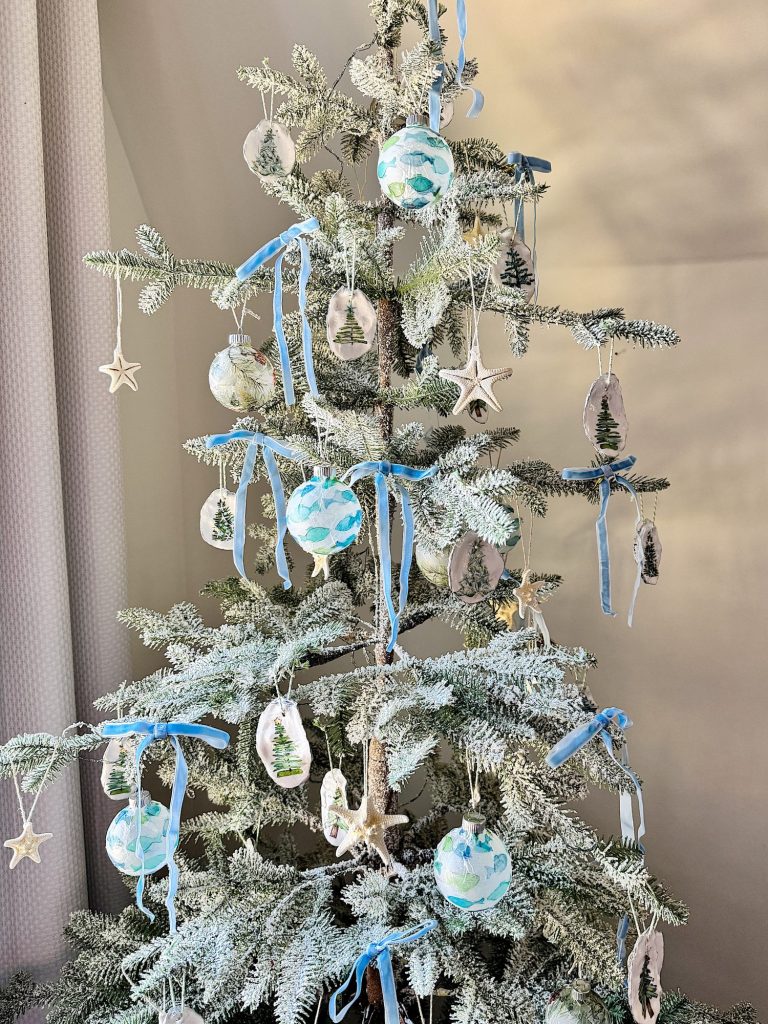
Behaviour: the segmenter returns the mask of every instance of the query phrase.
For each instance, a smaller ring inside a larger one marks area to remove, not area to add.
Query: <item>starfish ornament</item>
[[[501,368],[489,369],[484,366],[479,349],[475,348],[470,353],[468,361],[464,368],[439,370],[440,377],[457,385],[460,390],[460,395],[452,411],[453,415],[457,415],[466,409],[472,400],[481,400],[498,413],[502,408],[492,389],[498,382],[511,376],[514,371],[510,368]]]
[[[29,858],[35,863],[40,864],[39,845],[53,837],[52,833],[35,834],[31,822],[27,821],[20,836],[4,841],[4,847],[14,850],[9,866],[12,870],[23,858]]]
[[[311,574],[313,578],[317,576],[322,572],[325,579],[329,579],[330,575],[329,563],[330,555],[313,555],[314,563],[313,570]]]
[[[530,570],[526,570],[524,574],[520,586],[513,589],[513,594],[517,601],[518,607],[518,613],[520,618],[524,618],[527,610],[529,609],[533,612],[541,612],[542,610],[539,597],[540,593],[547,585],[546,581],[532,581]]]
[[[473,245],[479,240],[485,237],[486,232],[482,227],[479,216],[476,212],[474,219],[473,227],[462,235],[464,241],[468,244]]]
[[[111,364],[105,364],[99,367],[99,371],[109,375],[111,380],[108,392],[113,393],[125,383],[134,391],[138,391],[138,385],[134,377],[135,373],[141,368],[141,364],[137,362],[133,363],[126,360],[121,349],[115,348],[113,355],[113,360]]]
[[[385,831],[395,825],[404,824],[409,820],[407,815],[388,815],[378,810],[370,796],[364,796],[358,809],[354,810],[338,805],[332,805],[330,810],[345,822],[349,826],[347,835],[335,851],[338,858],[360,843],[364,843],[370,849],[375,849],[386,866],[390,864],[391,857],[385,843]]]

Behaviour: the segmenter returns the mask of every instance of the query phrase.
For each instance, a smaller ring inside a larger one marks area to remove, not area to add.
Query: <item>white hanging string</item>
[[[119,254],[116,254],[116,339],[115,352],[122,355],[122,339],[121,334],[123,310],[122,294],[121,279],[119,271],[120,264],[119,259]]]
[[[614,354],[614,340],[612,337],[610,341],[609,351],[608,368],[606,376],[610,377],[612,370],[612,366]],[[598,347],[598,355],[599,375],[603,377],[602,354],[602,343]]]
[[[31,824],[32,818],[42,792],[51,770],[55,762],[59,748],[66,732],[75,726],[71,726],[58,737],[55,743],[49,760],[32,802],[29,812],[25,811],[21,789],[19,785],[17,772],[13,772],[13,781],[21,817],[23,829]]]

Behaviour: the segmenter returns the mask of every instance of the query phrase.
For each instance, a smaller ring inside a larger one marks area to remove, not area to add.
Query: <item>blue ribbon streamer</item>
[[[400,1014],[390,951],[390,947],[413,942],[426,935],[437,927],[437,921],[430,919],[405,931],[393,931],[378,941],[370,943],[357,959],[346,981],[330,997],[328,1011],[330,1019],[336,1024],[342,1020],[361,995],[365,971],[371,963],[375,963],[379,973],[383,996],[385,1015],[385,1024],[400,1024]],[[356,987],[353,997],[343,1008],[337,1009],[337,1001],[349,988],[354,978]]]
[[[439,134],[441,125],[441,95],[444,82],[444,74],[445,66],[442,60],[438,66],[438,75],[431,85],[429,95],[429,126],[432,131]],[[440,44],[441,38],[438,20],[438,0],[428,0],[428,20],[430,41]]]
[[[467,21],[466,0],[457,0],[456,10],[459,39],[459,49],[457,63],[457,85],[460,90],[467,90],[472,93],[473,99],[466,117],[475,119],[484,107],[484,97],[481,91],[468,85],[463,82],[463,75],[466,64],[465,46],[467,33]],[[429,121],[430,129],[439,134],[441,113],[441,96],[445,75],[445,66],[442,61],[438,66],[438,74],[430,87],[429,100]],[[438,0],[428,0],[428,19],[430,40],[439,44],[441,39],[438,17]]]
[[[349,476],[352,484],[367,476],[374,476],[377,507],[377,531],[383,590],[391,626],[390,638],[387,651],[393,650],[399,630],[399,618],[407,603],[409,575],[413,557],[414,537],[414,519],[407,490],[397,478],[415,481],[433,477],[439,471],[436,465],[423,470],[383,461],[369,461],[358,464],[350,469],[345,476]],[[399,610],[395,610],[392,595],[392,569],[390,535],[389,494],[386,484],[386,477],[396,477],[401,499],[403,526],[403,546],[400,571]]]
[[[559,767],[594,738],[599,735],[610,757],[631,781],[637,798],[639,822],[635,830],[631,793],[622,791],[620,795],[620,815],[622,838],[636,842],[644,854],[644,846],[640,841],[646,833],[642,790],[638,777],[630,767],[626,739],[622,743],[620,760],[614,753],[613,741],[608,729],[612,723],[623,732],[633,723],[622,709],[611,707],[598,712],[591,720],[571,730],[549,751],[545,762],[551,767]],[[628,916],[624,914],[617,925],[616,940],[617,945],[616,956],[618,962],[623,964],[626,954],[626,938],[629,926]]]
[[[209,436],[205,441],[208,449],[223,445],[232,440],[245,439],[249,441],[242,469],[239,485],[236,496],[233,553],[234,563],[240,575],[247,579],[244,562],[247,491],[252,478],[257,454],[261,451],[271,486],[276,513],[276,526],[277,536],[275,550],[276,567],[286,590],[292,586],[284,546],[284,540],[287,529],[285,495],[274,453],[293,460],[300,459],[300,454],[265,434],[244,430],[234,430],[229,433]]]
[[[179,737],[188,737],[200,739],[216,749],[224,749],[229,743],[230,738],[227,732],[213,727],[196,723],[174,722],[159,722],[138,719],[122,722],[106,722],[101,728],[101,734],[107,737],[141,736],[135,756],[138,813],[137,824],[137,844],[141,865],[141,871],[137,884],[136,897],[137,907],[153,922],[155,915],[144,906],[143,897],[145,882],[144,859],[144,848],[138,837],[141,827],[141,760],[146,749],[155,741],[169,739],[174,747],[176,756],[175,771],[171,797],[169,826],[166,839],[166,857],[169,874],[168,894],[165,902],[169,916],[170,932],[176,932],[175,896],[178,888],[179,872],[174,858],[179,842],[181,813],[188,777],[188,769]]]
[[[464,84],[462,78],[466,62],[465,49],[465,44],[467,32],[467,17],[465,0],[457,0],[457,21],[460,44],[457,63],[457,84],[460,89],[466,89],[472,93],[473,99],[471,106],[466,116],[470,118],[477,117],[484,107],[484,94],[479,90]]]
[[[514,180],[516,185],[525,179],[531,185],[535,184],[534,171],[545,173],[551,172],[552,168],[551,162],[545,159],[526,155],[520,152],[511,152],[507,158],[507,163],[514,166]],[[516,197],[514,201],[514,222],[515,230],[521,240],[525,241],[525,228],[524,205],[522,198]]]
[[[631,468],[636,462],[636,457],[630,455],[598,467],[581,469],[575,468],[566,468],[561,473],[563,480],[582,481],[600,481],[601,503],[596,525],[600,580],[600,592],[601,608],[604,614],[615,616],[611,599],[611,587],[610,558],[607,527],[607,514],[612,481],[623,488],[633,497],[639,512],[637,493],[627,478],[622,475],[624,471]]]
[[[312,333],[306,313],[306,288],[311,270],[311,260],[305,235],[319,229],[320,223],[315,217],[295,224],[263,246],[236,270],[236,276],[241,281],[245,281],[258,269],[273,257],[277,256],[274,268],[273,324],[279,352],[285,401],[288,407],[296,403],[289,353],[283,326],[283,310],[282,297],[283,293],[282,264],[287,245],[298,239],[301,257],[298,287],[299,310],[302,318],[302,343],[306,377],[310,392],[314,397],[318,394],[312,354]]]

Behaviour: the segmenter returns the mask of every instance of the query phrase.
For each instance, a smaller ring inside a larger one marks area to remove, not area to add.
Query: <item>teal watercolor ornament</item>
[[[419,122],[418,118],[411,116],[404,127],[387,139],[380,148],[377,175],[383,193],[401,209],[410,210],[420,209],[438,201],[451,185],[454,174],[454,159],[447,142],[438,134]]]
[[[349,486],[337,479],[331,466],[316,466],[310,480],[296,488],[288,500],[286,511],[287,529],[299,546],[314,557],[313,577],[322,571],[328,579],[330,556],[346,549],[354,543],[359,533],[362,521],[362,509],[356,496]]]
[[[511,864],[509,854],[502,840],[494,833],[485,827],[485,818],[477,812],[467,811],[464,816],[461,826],[452,830],[439,843],[434,856],[434,871],[437,887],[448,902],[461,909],[472,912],[489,910],[503,898],[509,887],[511,876]]]
[[[106,832],[106,851],[113,865],[121,872],[135,877],[157,871],[167,864],[167,837],[170,821],[169,811],[164,805],[151,799],[148,793],[143,790],[140,797],[135,792],[131,797],[127,806],[116,815]]]

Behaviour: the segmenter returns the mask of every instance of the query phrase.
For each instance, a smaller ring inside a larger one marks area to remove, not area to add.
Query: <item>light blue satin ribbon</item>
[[[484,97],[482,92],[464,83],[462,78],[466,63],[465,45],[467,33],[467,23],[466,0],[457,0],[456,10],[457,14],[457,23],[460,43],[457,62],[457,85],[459,89],[471,91],[473,99],[467,117],[476,118],[484,107]],[[433,82],[429,93],[429,119],[430,129],[439,134],[441,115],[441,95],[444,82],[444,62],[438,65],[439,74]],[[441,40],[438,18],[438,0],[428,0],[429,35],[431,40],[439,44]]]
[[[610,558],[607,527],[607,513],[611,490],[611,485],[613,481],[627,491],[633,498],[639,513],[637,494],[631,483],[622,475],[624,471],[629,469],[636,463],[636,457],[630,455],[598,467],[581,469],[573,468],[564,469],[561,475],[564,480],[579,481],[599,481],[601,496],[600,512],[596,522],[596,528],[599,564],[601,609],[605,614],[613,616],[617,613],[612,609],[611,590]]]
[[[516,185],[524,179],[532,185],[535,184],[534,171],[545,173],[551,172],[552,167],[551,162],[545,159],[526,155],[519,152],[511,152],[507,158],[507,163],[514,166],[514,178]],[[515,231],[521,240],[525,241],[525,228],[524,205],[522,198],[514,198],[514,221]]]
[[[234,563],[240,575],[247,579],[244,563],[247,491],[252,478],[257,454],[261,451],[270,482],[276,513],[276,528],[277,536],[275,550],[276,567],[286,590],[292,586],[284,546],[284,540],[287,529],[285,496],[274,453],[292,460],[300,459],[300,454],[265,434],[244,430],[234,430],[226,434],[207,436],[206,445],[209,449],[223,445],[232,440],[245,439],[249,441],[244,460],[238,489],[236,496],[233,553]]]
[[[229,743],[230,738],[227,732],[213,727],[196,723],[172,722],[159,722],[138,719],[121,722],[106,722],[101,728],[102,736],[121,737],[135,735],[141,738],[136,750],[135,763],[138,814],[137,821],[137,850],[141,864],[141,873],[138,878],[136,894],[137,907],[153,922],[155,915],[144,906],[143,899],[145,881],[144,860],[144,848],[140,840],[141,818],[141,759],[146,750],[154,741],[169,739],[174,747],[176,756],[175,771],[171,797],[169,826],[166,839],[166,860],[169,872],[168,894],[165,903],[168,910],[170,931],[176,932],[175,896],[178,888],[179,872],[174,857],[179,843],[181,812],[188,779],[188,769],[179,737],[199,738],[216,749],[224,749]]]
[[[400,1014],[390,951],[390,947],[413,942],[425,936],[437,927],[437,922],[431,919],[406,931],[393,931],[378,941],[371,943],[359,957],[353,967],[346,981],[330,997],[328,1011],[330,1019],[336,1024],[342,1020],[361,995],[365,971],[371,963],[375,963],[380,977],[385,1013],[385,1024],[400,1024]],[[341,1009],[337,1009],[337,1001],[349,988],[354,978],[356,986],[355,992],[349,1003]]]
[[[399,618],[405,608],[407,601],[409,575],[413,557],[414,539],[414,519],[407,490],[397,478],[416,481],[433,477],[439,471],[436,465],[423,470],[383,461],[371,461],[357,464],[345,474],[352,484],[367,476],[374,476],[377,505],[377,533],[383,590],[391,626],[390,638],[387,651],[393,650],[399,630]],[[395,477],[401,498],[403,529],[403,546],[400,571],[399,610],[395,610],[392,597],[392,570],[390,538],[389,494],[386,484],[386,477]]]
[[[302,342],[306,376],[310,393],[316,397],[318,393],[313,363],[311,330],[306,313],[306,289],[311,270],[311,261],[305,235],[319,229],[320,223],[315,217],[295,224],[263,246],[236,270],[236,277],[243,282],[272,257],[277,255],[274,270],[273,317],[274,330],[278,345],[285,401],[288,407],[296,403],[289,353],[283,327],[283,316],[282,297],[283,292],[282,263],[287,246],[294,240],[298,240],[301,256],[298,290],[299,309],[302,317]]]
[[[628,745],[624,739],[619,760],[614,753],[613,741],[608,729],[612,723],[623,732],[633,723],[622,709],[611,707],[599,712],[588,722],[576,727],[564,736],[550,751],[545,761],[551,768],[560,766],[595,737],[599,735],[610,757],[631,781],[638,801],[638,827],[635,826],[631,792],[620,791],[620,820],[623,839],[636,842],[644,854],[644,847],[641,841],[646,832],[642,789],[638,778],[629,765]],[[628,916],[624,915],[619,921],[616,935],[617,945],[616,960],[623,964],[626,954],[626,940],[629,924]]]

